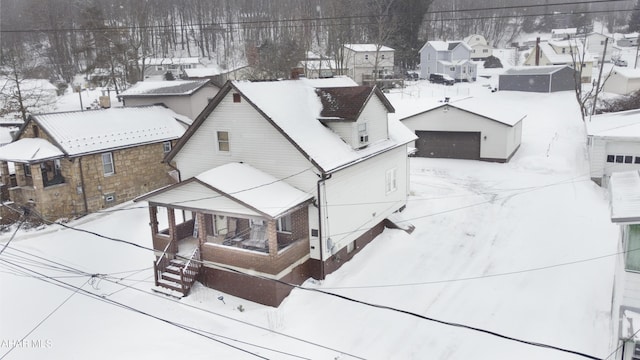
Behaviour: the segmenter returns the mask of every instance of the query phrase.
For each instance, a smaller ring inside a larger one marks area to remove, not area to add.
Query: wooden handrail
[[[187,295],[189,291],[196,279],[201,267],[201,259],[200,252],[199,248],[196,248],[183,268],[180,269],[180,275],[182,291],[183,295]]]

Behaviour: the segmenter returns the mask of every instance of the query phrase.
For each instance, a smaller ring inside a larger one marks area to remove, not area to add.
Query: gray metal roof
[[[559,65],[555,66],[530,66],[514,67],[509,69],[505,71],[502,75],[545,75],[552,74],[568,66],[566,65]]]

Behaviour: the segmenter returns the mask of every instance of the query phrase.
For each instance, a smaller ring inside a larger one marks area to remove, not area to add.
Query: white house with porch
[[[340,267],[391,223],[389,216],[405,207],[408,193],[408,145],[416,136],[396,120],[389,120],[387,114],[395,110],[377,87],[353,86],[341,79],[301,79],[269,82],[232,81],[226,83],[216,97],[204,110],[166,158],[180,173],[182,182],[138,198],[149,202],[154,247],[157,252],[156,267],[157,285],[180,290],[185,294],[196,277],[207,286],[260,303],[277,306],[292,289],[272,280],[300,284],[309,277],[320,279]],[[158,208],[168,213],[168,222],[159,218]],[[247,271],[260,277],[246,276]]]

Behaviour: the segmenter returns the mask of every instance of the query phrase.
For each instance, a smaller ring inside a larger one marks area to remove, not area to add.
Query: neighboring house
[[[585,44],[586,50],[590,53],[599,61],[601,60],[606,62],[610,62],[614,49],[615,44],[612,38],[603,34],[594,32],[586,35]],[[605,41],[606,43],[606,54],[605,51]]]
[[[552,29],[551,31],[552,39],[557,40],[568,40],[576,37],[577,32],[577,28],[563,28],[561,29]]]
[[[465,159],[501,162],[508,162],[520,146],[522,130],[522,120],[527,116],[516,109],[511,108],[507,105],[495,102],[496,99],[467,98],[459,100],[441,103],[424,111],[401,119],[402,124],[414,131],[418,138],[415,142],[416,156],[423,157]]]
[[[435,73],[448,75],[458,82],[465,81],[475,81],[477,76],[477,65],[471,61],[472,48],[463,41],[429,41],[419,50],[420,58],[420,78],[428,79],[430,74]]]
[[[541,42],[530,52],[523,65],[530,66],[568,65],[574,67],[577,71],[581,71],[581,77],[582,83],[590,83],[592,78],[592,73],[595,61],[595,57],[586,51],[580,42],[576,40],[568,40],[564,41],[557,41]]]
[[[474,60],[484,60],[488,57],[493,56],[493,49],[488,43],[484,36],[478,34],[474,34],[465,38],[464,42],[471,47],[471,58]]]
[[[219,66],[213,66],[201,68],[191,68],[183,70],[181,78],[188,80],[202,80],[209,79],[215,85],[219,87],[223,86],[228,80],[249,80],[253,72],[253,68],[245,64],[244,64],[232,67],[223,68]]]
[[[128,107],[133,106],[152,105],[162,103],[172,110],[191,119],[195,119],[199,113],[203,110],[210,100],[212,100],[219,91],[219,87],[214,85],[208,80],[176,80],[174,81],[147,81],[139,82],[130,88],[119,94],[118,98],[122,100],[124,106]]]
[[[31,79],[33,78],[20,79],[16,85],[16,81],[5,77],[0,77],[0,126],[19,126],[23,124],[23,118],[20,110],[21,108],[20,101],[22,101],[22,106],[26,109],[28,113],[36,113],[49,112],[54,110],[58,89],[46,79]]]
[[[620,227],[615,270],[612,305],[612,320],[615,343],[614,347],[620,349],[612,359],[621,360],[635,360],[640,352],[640,250],[640,203],[638,195],[640,191],[640,175],[637,170],[613,173],[610,180],[611,221]]]
[[[513,67],[499,75],[499,82],[498,89],[502,91],[513,91],[536,92],[549,93],[559,91],[575,90],[577,73],[573,68],[567,65],[557,65],[555,66],[529,66]]]
[[[603,91],[623,95],[628,95],[640,89],[640,69],[613,67],[609,75],[604,78]]]
[[[309,51],[306,58],[298,63],[298,67],[302,69],[307,78],[325,78],[346,73],[346,70],[339,67],[336,61]]]
[[[15,167],[15,186],[8,189],[9,200],[20,206],[32,206],[40,214],[50,220],[86,214],[130,200],[137,196],[175,182],[168,174],[173,168],[161,162],[164,156],[185,130],[188,124],[187,119],[162,106],[135,108],[120,108],[32,115],[16,135],[16,140],[0,148],[0,166],[3,185],[11,184],[9,167]]]
[[[359,84],[362,85],[367,84],[371,85],[375,76],[376,79],[384,79],[388,77],[393,77],[394,71],[394,56],[395,50],[387,46],[372,44],[344,44],[343,51],[342,68],[346,69],[346,74]]]
[[[143,196],[135,201],[147,201],[150,208],[153,245],[156,252],[156,284],[186,293],[196,277],[205,285],[227,293],[276,307],[292,289],[269,279],[299,284],[310,276],[319,279],[339,268],[382,231],[391,214],[405,207],[408,193],[408,144],[416,137],[396,120],[388,120],[388,113],[395,110],[378,88],[365,86],[317,87],[345,82],[332,79],[303,79],[265,82],[228,82],[196,120],[165,160],[174,163],[182,179],[180,183]],[[199,261],[181,264],[174,259],[175,254],[185,254],[184,258],[201,259],[204,264],[200,269],[191,266]],[[158,208],[169,214],[167,220],[158,217]],[[171,276],[183,267],[184,278]],[[243,272],[251,272],[258,277],[244,277]],[[158,226],[159,221],[169,226]]]
[[[640,169],[640,109],[619,112],[602,114],[593,116],[585,122],[587,137],[587,142],[590,165],[590,177],[594,182],[606,187],[609,177],[615,172],[634,170]]]
[[[153,77],[159,77],[164,76],[167,72],[171,72],[176,79],[179,78],[182,73],[185,69],[197,68],[204,67],[204,66],[197,57],[179,57],[177,58],[145,58],[138,61],[139,65],[144,67],[144,78]]]
[[[629,34],[616,34],[615,39],[616,37],[616,45],[622,47],[634,47],[638,46],[638,39],[640,35],[637,33],[631,33]]]

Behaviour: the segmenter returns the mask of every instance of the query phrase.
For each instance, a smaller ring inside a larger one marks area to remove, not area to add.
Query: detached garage
[[[606,78],[603,88],[605,92],[613,93],[623,95],[628,95],[640,89],[640,69],[614,67]]]
[[[555,66],[530,66],[514,67],[499,75],[499,82],[498,89],[502,91],[515,91],[534,92],[549,93],[559,91],[575,90],[576,82],[576,71],[567,65],[557,65]]]
[[[442,103],[425,111],[401,119],[402,123],[414,132],[419,137],[415,142],[416,156],[422,157],[464,159],[503,162],[507,162],[515,153],[521,144],[522,120],[527,116],[514,109],[501,105],[492,99],[489,103],[486,99],[467,98],[460,100]]]

